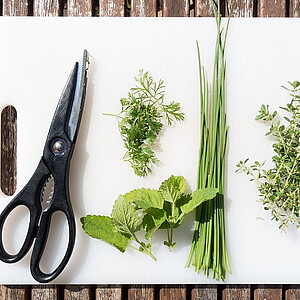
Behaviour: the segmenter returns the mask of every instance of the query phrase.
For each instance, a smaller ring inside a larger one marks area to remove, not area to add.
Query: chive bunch
[[[221,26],[220,2],[217,9],[215,4],[211,1],[214,11],[217,28],[217,36],[215,50],[213,76],[211,90],[206,76],[204,68],[201,63],[200,50],[197,42],[197,48],[199,68],[200,108],[200,140],[198,169],[197,188],[217,188],[219,192],[214,199],[203,204],[196,209],[196,222],[193,239],[190,252],[187,263],[187,266],[193,265],[196,272],[202,271],[208,277],[211,271],[215,280],[224,280],[226,275],[227,270],[231,273],[228,255],[225,236],[224,205],[224,181],[225,155],[228,127],[226,123],[225,98],[225,74],[226,68],[224,54],[229,21],[224,33]]]

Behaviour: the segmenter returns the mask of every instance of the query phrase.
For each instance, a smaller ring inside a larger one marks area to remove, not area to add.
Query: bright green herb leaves
[[[249,159],[241,161],[237,164],[238,170],[242,171],[251,176],[251,180],[257,182],[261,200],[265,210],[270,210],[273,219],[279,222],[279,228],[283,231],[290,223],[300,229],[300,193],[299,189],[300,183],[300,177],[299,173],[300,169],[300,98],[300,81],[289,82],[291,88],[283,87],[289,91],[292,98],[290,103],[285,106],[280,108],[284,111],[285,115],[283,116],[285,121],[281,121],[277,116],[277,112],[270,113],[269,106],[262,105],[255,120],[260,120],[269,125],[269,129],[266,134],[272,136],[275,141],[273,145],[273,149],[275,153],[272,159],[274,166],[268,170],[264,168],[264,164],[257,161],[249,165]]]
[[[154,233],[159,229],[166,229],[167,233],[167,239],[164,243],[171,250],[175,245],[173,238],[173,230],[182,223],[184,216],[200,205],[204,202],[215,197],[218,191],[216,188],[207,188],[196,191],[188,195],[185,194],[186,182],[183,176],[172,176],[161,184],[159,190],[147,189],[146,188],[136,189],[124,195],[120,195],[113,206],[111,217],[97,216],[88,216],[81,218],[82,225],[85,232],[92,237],[100,239],[114,246],[121,251],[124,252],[131,240],[138,244],[140,247],[135,249],[155,259],[152,253],[152,238]],[[142,241],[137,237],[136,233],[141,231],[143,229],[145,241]]]
[[[184,113],[180,112],[181,107],[179,103],[173,101],[168,104],[165,103],[165,87],[162,79],[157,83],[153,81],[152,77],[147,72],[140,70],[138,77],[134,77],[138,86],[131,88],[126,98],[120,100],[122,107],[121,112],[116,115],[112,115],[117,117],[119,130],[125,146],[126,152],[124,156],[124,160],[129,162],[135,173],[139,176],[146,176],[151,172],[151,168],[158,160],[152,147],[155,143],[158,136],[163,126],[164,119],[169,126],[175,121],[180,121],[184,120]]]

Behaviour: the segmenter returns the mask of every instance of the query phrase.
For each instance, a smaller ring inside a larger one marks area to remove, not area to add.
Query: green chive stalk
[[[211,90],[204,69],[201,63],[200,50],[197,41],[197,49],[199,68],[200,108],[200,142],[198,168],[197,189],[211,187],[218,188],[219,192],[213,200],[204,203],[198,207],[196,211],[195,228],[190,252],[187,263],[188,267],[193,265],[197,274],[202,270],[205,276],[209,276],[211,271],[214,279],[224,281],[227,271],[231,272],[226,243],[225,230],[224,205],[224,184],[225,158],[228,128],[226,121],[225,94],[225,84],[226,66],[224,54],[229,22],[229,18],[224,32],[221,25],[220,0],[217,8],[212,0],[211,1],[214,11],[217,28],[217,36],[215,50],[213,76]]]

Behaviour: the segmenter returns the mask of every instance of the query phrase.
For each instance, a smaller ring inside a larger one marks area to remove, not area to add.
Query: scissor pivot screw
[[[63,155],[65,152],[67,148],[66,142],[62,139],[57,138],[53,140],[51,144],[51,151],[52,151],[54,155]]]

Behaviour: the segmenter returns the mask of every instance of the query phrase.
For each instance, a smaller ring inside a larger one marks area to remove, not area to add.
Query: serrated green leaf
[[[166,212],[165,214],[164,210],[155,208],[149,208],[146,213],[143,220],[143,227],[145,231],[146,232],[145,237],[147,240],[151,239],[156,230],[157,230],[166,219]]]
[[[172,175],[171,177],[164,181],[161,185],[159,189],[161,192],[163,196],[164,200],[169,202],[174,203],[181,197],[184,192],[186,188],[186,182],[184,177],[182,176],[176,176]]]
[[[130,240],[130,239],[117,231],[113,223],[111,218],[107,216],[90,215],[81,218],[82,227],[85,232],[86,233],[93,238],[99,239],[115,247],[122,252],[125,252],[126,249]]]
[[[192,211],[198,206],[204,202],[208,200],[213,199],[216,195],[218,191],[218,189],[214,188],[206,188],[202,189],[199,189],[195,191],[191,194],[191,200],[187,203],[182,206],[181,207],[181,211],[185,214],[186,214]]]
[[[141,188],[142,189],[137,189],[130,192],[126,194],[125,195],[126,200],[130,202],[133,202],[141,208],[145,210],[149,209],[150,208],[156,208],[161,209],[163,208],[164,200],[160,192],[156,190],[151,189]]]
[[[131,236],[136,232],[140,230],[142,224],[141,220],[136,211],[130,202],[127,201],[124,197],[125,196],[120,195],[114,204],[111,215],[113,222],[115,225],[118,231],[126,235]]]

